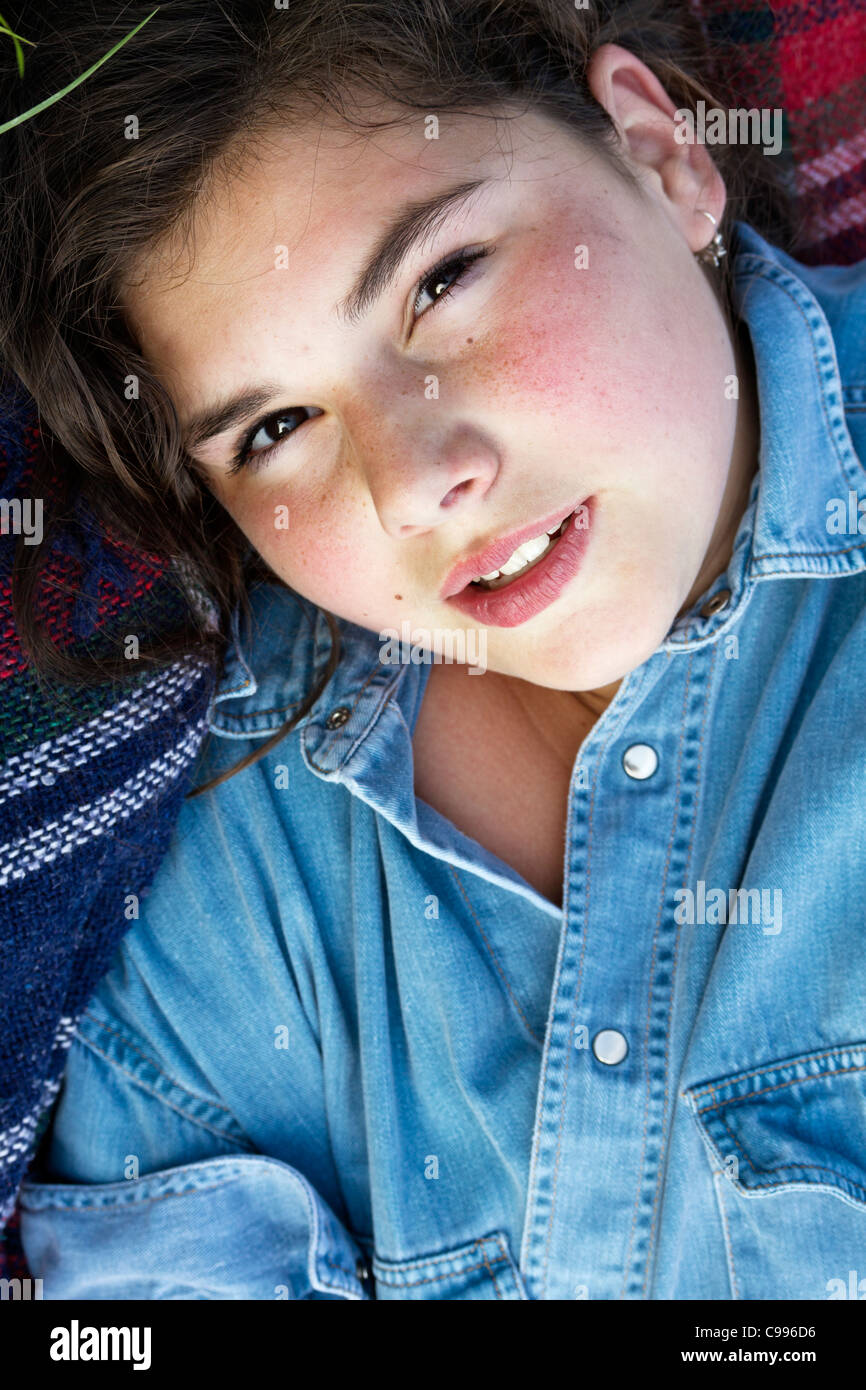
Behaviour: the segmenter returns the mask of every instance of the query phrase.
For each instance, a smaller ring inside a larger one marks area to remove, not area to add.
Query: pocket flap
[[[866,1041],[793,1057],[686,1089],[685,1093],[712,1156],[743,1193],[755,1195],[788,1184],[812,1184],[834,1190],[856,1202],[866,1202]]]
[[[45,1299],[367,1299],[369,1295],[358,1274],[363,1262],[357,1243],[308,1180],[290,1165],[263,1155],[247,1154],[200,1161],[111,1184],[25,1182],[20,1190],[21,1237],[32,1274],[43,1279]]]

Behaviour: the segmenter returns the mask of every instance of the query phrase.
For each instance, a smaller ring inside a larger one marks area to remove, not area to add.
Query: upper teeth
[[[542,555],[551,543],[551,539],[560,529],[562,523],[559,523],[546,532],[525,542],[515,550],[505,563],[499,569],[477,577],[483,581],[493,581],[502,575],[509,576],[517,573]]]

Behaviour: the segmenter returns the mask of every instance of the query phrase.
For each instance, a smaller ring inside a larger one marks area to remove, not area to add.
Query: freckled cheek
[[[479,383],[495,401],[543,404],[547,405],[566,404],[575,396],[575,382],[567,352],[563,353],[549,331],[529,326],[524,326],[509,333],[498,349],[479,365],[478,376]]]
[[[380,590],[390,594],[387,555],[377,554],[375,544],[365,539],[365,514],[356,514],[347,506],[341,506],[334,496],[289,499],[289,490],[276,484],[255,498],[238,502],[230,508],[235,521],[276,574],[304,596],[345,616],[362,611],[362,598],[373,598]]]
[[[626,458],[654,439],[653,449],[662,443],[669,420],[681,414],[683,398],[692,398],[696,371],[690,351],[684,350],[681,329],[651,305],[645,305],[638,291],[623,304],[620,292],[599,275],[598,281],[584,281],[532,311],[528,305],[484,367],[493,383],[498,369],[503,390],[500,399],[504,411],[524,410],[536,430],[551,429],[558,437],[579,438],[590,452]]]
[[[573,324],[553,316],[546,323],[523,326],[512,333],[478,364],[477,377],[473,366],[472,385],[483,412],[527,442],[548,443],[553,450],[571,446],[578,436],[585,442],[592,438],[600,448],[622,433],[622,398],[617,386],[622,368],[612,344],[577,337]]]
[[[611,389],[629,362],[622,363],[620,335],[613,329],[609,306],[605,308],[604,282],[557,280],[536,277],[523,285],[491,332],[479,336],[474,355],[467,360],[474,386],[486,403],[513,412],[515,408],[533,411],[535,424],[542,427],[545,417],[567,419],[615,416],[616,392]],[[587,274],[574,270],[574,277]]]

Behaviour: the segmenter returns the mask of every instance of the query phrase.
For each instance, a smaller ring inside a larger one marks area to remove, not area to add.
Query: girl
[[[791,258],[758,151],[683,139],[685,111],[716,103],[684,34],[650,4],[583,10],[556,0],[204,6],[166,4],[102,70],[21,137],[22,269],[7,263],[8,355],[66,453],[73,479],[144,545],[179,557],[204,632],[210,615],[229,636],[198,780],[149,897],[130,885],[115,909],[134,921],[78,1028],[40,1172],[22,1191],[22,1235],[29,1264],[50,1298],[820,1299],[861,1260],[866,1222],[866,945],[861,931],[866,561],[862,536],[865,268],[809,270]],[[99,45],[63,5],[78,72]]]

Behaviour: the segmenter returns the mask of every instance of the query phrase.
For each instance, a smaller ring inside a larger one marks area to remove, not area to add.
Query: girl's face
[[[618,124],[624,150],[642,182],[642,197],[565,127],[537,113],[504,120],[444,114],[360,136],[333,121],[275,134],[209,191],[193,222],[191,274],[176,275],[178,246],[165,245],[125,301],[144,353],[167,385],[207,484],[278,576],[311,601],[372,631],[395,629],[437,650],[478,652],[478,628],[485,629],[487,667],[543,686],[584,691],[617,680],[652,654],[678,613],[724,568],[754,460],[754,425],[728,384],[743,368],[708,278],[692,256],[713,234],[699,207],[721,219],[725,190],[703,147],[676,143],[672,104],[639,60],[611,45],[597,53],[589,79]],[[503,565],[506,554],[576,511],[578,517],[533,569],[483,590],[470,581]],[[500,556],[476,558],[504,538]]]

